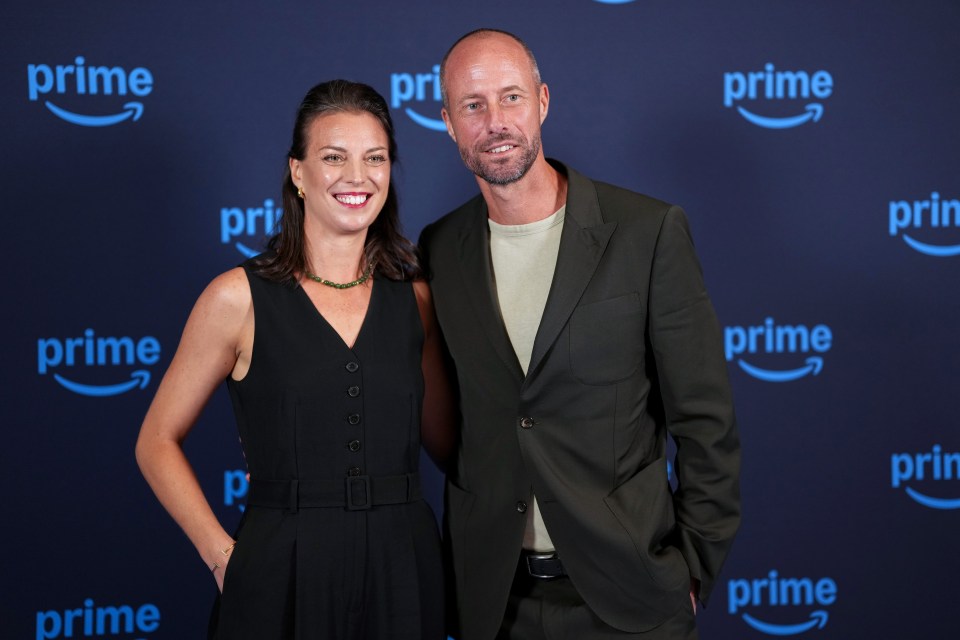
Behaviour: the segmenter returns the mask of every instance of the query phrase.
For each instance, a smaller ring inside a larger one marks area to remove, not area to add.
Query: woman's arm
[[[160,384],[142,425],[136,447],[136,457],[142,473],[162,504],[187,535],[209,568],[219,565],[213,573],[220,589],[233,540],[220,524],[203,494],[195,475],[182,450],[182,444],[213,392],[229,374],[243,378],[249,365],[253,334],[253,311],[249,284],[242,269],[237,268],[219,276],[201,294],[189,317],[176,353]]]
[[[434,461],[442,468],[453,449],[456,439],[456,427],[457,413],[451,381],[445,360],[442,334],[439,329],[432,301],[430,289],[426,282],[416,280],[413,284],[424,329],[424,341],[422,359],[422,368],[425,387],[421,423],[421,444]]]

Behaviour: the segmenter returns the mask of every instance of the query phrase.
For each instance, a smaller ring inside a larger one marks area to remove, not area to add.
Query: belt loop
[[[414,472],[412,473],[406,474],[407,482],[406,502],[412,502],[421,499],[423,497],[419,472]]]
[[[288,502],[288,508],[290,513],[295,514],[298,512],[299,491],[299,479],[294,479],[290,481],[290,486]]]

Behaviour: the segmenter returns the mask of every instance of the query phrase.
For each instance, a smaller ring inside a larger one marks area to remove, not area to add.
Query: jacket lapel
[[[568,179],[567,206],[555,271],[550,291],[535,340],[527,375],[528,379],[535,373],[545,355],[564,327],[593,276],[616,226],[616,222],[604,223],[597,198],[595,187],[591,181],[573,170],[554,163],[558,170],[566,172]]]
[[[487,217],[487,209],[479,197],[478,202],[470,223],[461,230],[461,272],[465,290],[478,320],[495,351],[519,384],[523,379],[523,372],[511,343],[504,324],[495,292],[491,265]]]

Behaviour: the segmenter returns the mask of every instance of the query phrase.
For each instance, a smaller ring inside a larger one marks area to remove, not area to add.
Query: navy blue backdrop
[[[138,428],[194,300],[208,281],[261,247],[277,214],[279,188],[295,107],[310,85],[339,76],[371,83],[391,101],[401,154],[398,182],[405,229],[409,236],[477,191],[439,121],[436,66],[455,37],[481,25],[520,33],[537,53],[552,99],[543,148],[587,175],[681,204],[687,211],[724,333],[743,439],[744,524],[711,608],[700,615],[703,638],[733,639],[788,635],[828,638],[944,638],[956,635],[952,610],[960,531],[959,342],[960,308],[955,279],[960,265],[960,5],[953,1],[726,0],[721,2],[488,0],[478,5],[424,1],[49,2],[6,2],[2,14],[2,177],[9,256],[3,308],[3,486],[6,492],[0,624],[2,638],[201,638],[215,587],[206,566],[142,481],[132,454]],[[218,393],[185,445],[207,496],[229,530],[244,504],[243,461],[225,392]],[[433,505],[440,505],[441,479],[433,470],[428,488]]]

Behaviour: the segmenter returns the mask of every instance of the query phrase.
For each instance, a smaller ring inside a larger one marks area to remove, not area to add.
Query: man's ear
[[[441,108],[441,115],[446,127],[448,134],[456,144],[456,138],[449,115],[446,108]]]
[[[546,83],[541,83],[540,89],[538,94],[540,109],[540,124],[542,125],[545,120],[546,119],[549,107],[549,91]]]

